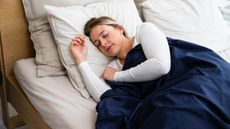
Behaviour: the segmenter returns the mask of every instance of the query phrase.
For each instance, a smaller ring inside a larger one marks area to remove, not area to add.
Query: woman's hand
[[[77,36],[72,39],[70,47],[70,50],[74,58],[76,63],[79,64],[84,61],[86,60],[87,50],[86,42],[85,40],[85,36],[83,35],[79,35],[81,36]]]
[[[114,77],[116,72],[117,72],[117,70],[111,67],[107,67],[104,71],[103,76],[102,74],[102,79],[107,80],[113,80]]]

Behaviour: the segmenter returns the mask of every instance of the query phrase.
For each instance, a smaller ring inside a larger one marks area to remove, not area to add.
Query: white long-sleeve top
[[[121,71],[123,66],[120,63],[118,59],[116,59],[109,63],[108,66],[111,66],[118,70],[115,75],[114,77],[114,81],[133,82],[147,81],[156,79],[168,73],[170,69],[171,65],[170,53],[169,48],[166,37],[156,26],[151,23],[149,23],[145,22],[138,26],[135,37],[133,47],[134,47],[139,44],[141,44],[144,53],[147,59],[147,60],[136,66],[127,70],[123,71]],[[81,73],[86,86],[92,97],[97,101],[99,101],[102,94],[110,88],[107,84],[94,73],[87,62],[86,60],[78,65],[79,69]]]

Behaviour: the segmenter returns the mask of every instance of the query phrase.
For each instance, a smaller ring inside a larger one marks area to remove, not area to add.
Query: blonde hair
[[[109,17],[105,16],[102,16],[97,18],[95,17],[94,17],[87,21],[84,28],[84,32],[86,36],[89,36],[91,31],[92,31],[92,28],[98,25],[106,25],[114,27],[122,27],[123,31],[124,29],[123,35],[128,38],[128,34],[127,33],[123,27],[124,26],[122,26],[115,20]]]

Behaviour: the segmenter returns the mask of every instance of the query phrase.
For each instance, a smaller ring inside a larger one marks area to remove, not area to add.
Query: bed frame
[[[35,57],[35,53],[32,42],[30,39],[30,34],[28,30],[28,24],[24,12],[22,2],[21,0],[0,0],[0,61],[1,71],[3,75],[3,79],[2,83],[0,87],[1,101],[2,103],[3,121],[7,129],[12,129],[26,124],[28,129],[51,129],[44,121],[40,115],[32,105],[29,100],[20,87],[14,75],[13,70],[14,65],[17,60],[24,58]],[[8,104],[11,104],[18,114],[15,116],[11,116],[9,110]]]

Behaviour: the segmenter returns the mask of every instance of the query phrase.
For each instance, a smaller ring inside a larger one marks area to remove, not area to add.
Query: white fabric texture
[[[117,59],[112,60],[108,65],[107,67],[112,67],[116,69],[117,71],[121,71],[123,67],[123,64],[121,64],[119,59],[115,58]],[[135,45],[134,44],[134,46],[135,46]]]
[[[230,26],[230,0],[222,0],[222,2],[220,6],[220,8],[222,12],[224,18],[229,28]]]
[[[230,46],[230,33],[229,29],[226,24],[219,8],[219,4],[217,0],[159,0],[144,0],[139,3],[138,7],[142,9],[143,16],[145,21],[154,23],[158,27],[162,30],[167,37],[185,40],[207,47],[217,52],[227,48]],[[141,0],[136,0],[139,1]]]
[[[110,89],[111,89],[109,85],[106,84],[104,80],[101,79],[97,76],[95,74],[92,70],[88,63],[88,62],[85,61],[85,62],[80,63],[78,66],[82,76],[85,83],[86,87],[93,98],[96,102],[99,102],[100,100],[100,96],[106,91]]]
[[[22,0],[24,9],[29,26],[29,30],[31,34],[31,38],[36,52],[36,54],[37,74],[38,77],[55,76],[59,76],[67,74],[65,69],[61,63],[57,50],[57,46],[54,40],[53,35],[51,31],[50,26],[46,17],[46,13],[44,8],[44,4],[47,4],[57,6],[83,5],[100,1],[109,1],[107,0],[41,0]]]
[[[220,8],[224,8],[230,5],[230,0],[216,0],[218,1],[218,5]]]
[[[53,129],[95,129],[96,115],[95,107],[96,103],[91,99],[85,99],[73,88],[71,83],[67,76],[50,77],[40,78],[36,77],[36,64],[34,58],[30,58],[26,59],[22,59],[16,62],[16,64],[14,68],[14,72],[17,79],[21,87],[34,107],[35,107],[46,123]]]
[[[157,27],[150,23],[142,23],[137,29],[134,42],[134,48],[137,44],[141,44],[145,55],[147,59],[146,61],[133,68],[123,71],[120,70],[122,70],[119,66],[113,61],[117,62],[116,59],[112,61],[110,61],[114,63],[107,64],[110,66],[115,66],[115,68],[119,70],[118,72],[116,72],[114,80],[116,81],[131,82],[136,82],[153,80],[159,78],[159,77],[168,73],[170,69],[171,63],[169,47],[167,40],[165,36]],[[97,102],[100,101],[100,96],[106,91],[111,88],[107,85],[107,84],[93,73],[90,67],[86,61],[81,63],[78,66],[81,72],[83,78],[85,82],[86,86],[90,93]]]
[[[115,81],[130,82],[134,82],[147,81],[156,79],[169,72],[171,65],[170,53],[168,43],[165,35],[154,25],[150,23],[144,23],[138,27],[135,38],[136,42],[141,44],[142,46],[143,51],[147,59],[146,61],[130,69],[123,71],[116,72],[114,79]]]
[[[230,0],[217,0],[219,3],[220,10],[223,15],[224,19],[226,22],[226,23],[230,29]],[[219,55],[229,63],[230,63],[230,47],[229,47],[225,49],[217,52]]]
[[[135,6],[134,1],[130,0],[110,0],[106,2],[99,2],[91,4],[87,4],[86,6],[75,6],[61,7],[57,7],[46,5],[45,8],[47,12],[49,21],[53,32],[54,37],[58,45],[58,50],[61,60],[63,64],[67,70],[68,75],[75,88],[81,93],[83,97],[88,98],[90,97],[88,92],[82,79],[78,69],[73,59],[70,54],[69,47],[71,41],[75,36],[83,33],[84,25],[91,17],[108,16],[113,18],[123,25],[127,32],[130,36],[134,36],[136,29],[137,25],[141,23],[141,20],[139,16]],[[102,54],[97,49],[90,41],[88,37],[87,38],[88,52],[87,59],[91,67],[97,76],[100,76],[108,63],[111,59],[107,57]]]
[[[228,48],[227,48],[223,50],[218,52],[219,55],[229,63],[230,63],[230,47]]]

